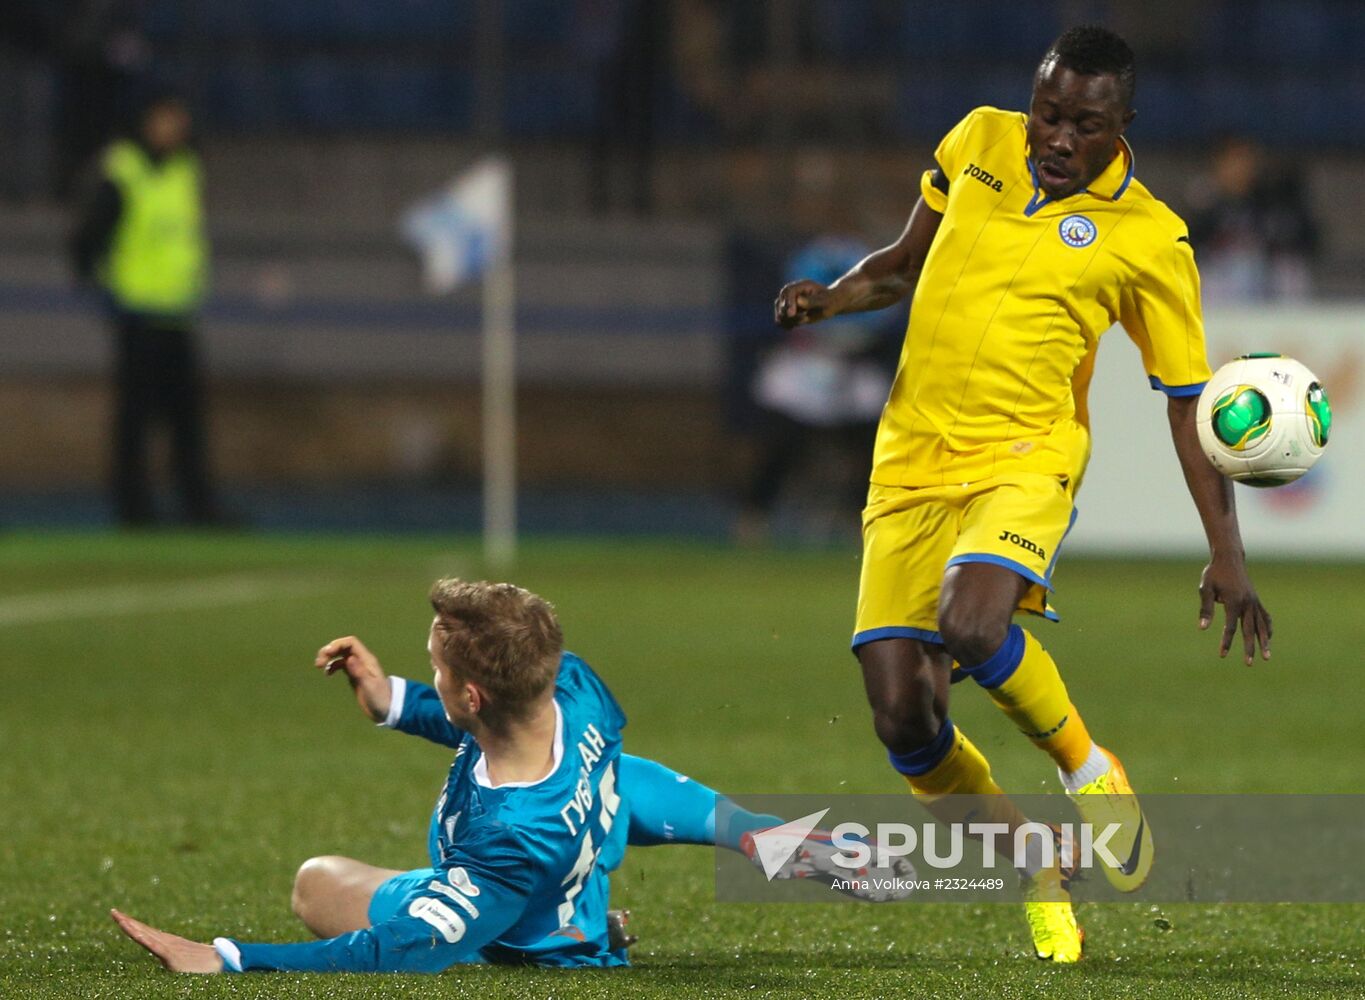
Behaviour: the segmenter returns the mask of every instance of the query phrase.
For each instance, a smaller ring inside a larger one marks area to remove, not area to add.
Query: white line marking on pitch
[[[258,602],[262,600],[313,593],[323,588],[317,581],[251,575],[239,575],[168,583],[81,588],[11,597],[0,599],[0,627],[46,622],[67,619],[78,620],[183,610]]]

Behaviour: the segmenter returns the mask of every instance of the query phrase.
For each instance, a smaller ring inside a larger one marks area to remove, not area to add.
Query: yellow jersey
[[[935,153],[937,169],[924,172],[920,187],[927,206],[944,215],[918,279],[897,374],[879,426],[872,477],[876,484],[911,487],[969,483],[1015,471],[1056,475],[1078,486],[1090,449],[1086,397],[1100,335],[1117,322],[1138,345],[1152,386],[1175,396],[1197,395],[1208,376],[1197,272],[1185,224],[1135,178],[1131,147],[1122,139],[1113,161],[1085,190],[1054,201],[1040,188],[1027,154],[1026,115],[983,106],[973,111],[946,136]]]

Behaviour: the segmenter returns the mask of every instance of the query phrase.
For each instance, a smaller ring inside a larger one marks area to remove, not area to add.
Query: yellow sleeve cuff
[[[947,194],[935,187],[932,182],[935,170],[931,169],[923,172],[920,186],[923,199],[930,208],[941,214],[946,211],[948,199]]]

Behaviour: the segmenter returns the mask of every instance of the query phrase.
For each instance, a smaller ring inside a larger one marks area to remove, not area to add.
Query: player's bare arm
[[[1168,400],[1168,412],[1173,440],[1189,491],[1200,516],[1210,548],[1211,557],[1201,576],[1199,623],[1201,629],[1209,628],[1216,602],[1225,605],[1225,622],[1220,644],[1220,656],[1226,656],[1240,627],[1243,639],[1245,663],[1252,664],[1258,644],[1263,658],[1269,659],[1272,626],[1270,614],[1262,605],[1248,574],[1236,511],[1233,484],[1216,470],[1204,456],[1197,437],[1195,416],[1198,397],[1174,397]]]
[[[830,286],[807,280],[792,282],[781,289],[774,305],[775,321],[786,329],[843,314],[887,308],[901,301],[912,292],[943,216],[929,207],[921,198],[914,207],[904,230],[896,242],[871,254]]]
[[[375,655],[356,636],[346,636],[331,641],[319,649],[315,659],[315,666],[329,675],[339,670],[344,672],[353,689],[360,709],[373,721],[381,722],[387,718],[391,701],[391,690],[388,678]]]

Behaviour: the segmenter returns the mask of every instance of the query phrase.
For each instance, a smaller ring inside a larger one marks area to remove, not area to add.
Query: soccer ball
[[[1276,354],[1252,354],[1235,359],[1219,368],[1202,390],[1196,409],[1197,432],[1202,448],[1216,469],[1233,480],[1255,487],[1274,487],[1297,480],[1315,463],[1327,443],[1331,425],[1331,410],[1325,390],[1314,374],[1299,361]]]

